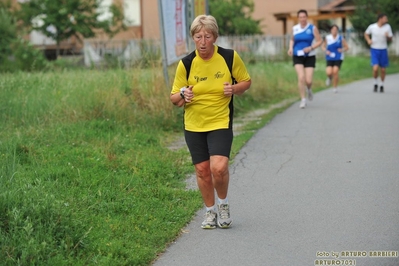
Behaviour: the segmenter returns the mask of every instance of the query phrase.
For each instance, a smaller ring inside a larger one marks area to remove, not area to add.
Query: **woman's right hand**
[[[191,102],[194,96],[192,89],[193,89],[193,85],[189,85],[191,86],[188,86],[184,92],[184,96],[185,102]]]

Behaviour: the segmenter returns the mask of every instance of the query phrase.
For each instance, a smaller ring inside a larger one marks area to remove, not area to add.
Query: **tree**
[[[116,33],[126,26],[123,25],[124,15],[121,6],[113,4],[109,7],[110,15],[104,17],[105,11],[102,5],[102,0],[28,0],[20,2],[21,8],[17,15],[21,19],[25,26],[32,30],[36,30],[56,41],[57,45],[57,58],[59,54],[59,49],[61,41],[66,40],[73,36],[82,41],[81,38],[87,38],[94,37],[97,31],[101,30],[106,34],[112,37]]]
[[[12,48],[13,44],[17,41],[18,38],[17,33],[17,29],[16,20],[11,11],[11,1],[2,1],[0,4],[0,37],[1,35],[0,42],[0,71],[5,71],[9,70],[10,66],[10,62],[9,57],[13,54]]]
[[[261,34],[262,32],[260,26],[261,20],[255,20],[251,18],[251,16],[254,10],[254,2],[251,0],[209,0],[209,10],[211,15],[215,17],[218,23],[220,35],[246,35]]]
[[[17,35],[16,31],[17,29],[16,25],[16,21],[11,11],[11,1],[6,1],[4,2],[0,2],[0,37],[1,35],[0,42],[0,60],[3,61],[6,57],[11,55],[11,44],[17,39]]]
[[[30,71],[43,69],[46,65],[46,61],[41,50],[36,49],[26,40],[21,36],[21,32],[19,32],[17,20],[15,16],[15,11],[11,1],[10,0],[4,1],[0,1],[0,72],[10,72],[20,70]]]
[[[0,37],[1,35],[0,42],[0,61],[3,61],[6,57],[11,55],[11,45],[17,38],[16,29],[16,25],[15,20],[12,15],[6,8],[0,7]]]
[[[399,0],[381,0],[377,1],[373,0],[355,0],[356,9],[354,13],[350,18],[350,20],[356,32],[363,34],[369,25],[377,21],[377,15],[382,13],[388,15],[389,23],[394,31],[399,29]]]

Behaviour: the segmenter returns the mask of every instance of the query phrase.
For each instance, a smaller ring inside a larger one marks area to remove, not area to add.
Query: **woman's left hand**
[[[226,82],[222,85],[224,85],[224,95],[228,97],[230,97],[234,94],[234,90],[233,85],[227,82]]]

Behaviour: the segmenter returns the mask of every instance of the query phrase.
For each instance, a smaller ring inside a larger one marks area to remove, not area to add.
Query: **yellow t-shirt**
[[[220,129],[225,129],[229,128],[230,118],[230,114],[232,111],[232,104],[233,98],[224,95],[223,86],[224,82],[232,83],[231,75],[225,60],[217,51],[218,47],[215,45],[215,51],[211,59],[207,60],[203,60],[196,51],[196,55],[192,62],[188,82],[186,78],[186,70],[181,60],[177,68],[172,90],[172,94],[179,92],[182,87],[193,85],[193,92],[194,96],[192,102],[185,104],[184,122],[186,130],[194,132],[205,132]],[[240,56],[234,50],[234,56],[232,70],[233,75],[238,82],[251,80],[249,74]]]

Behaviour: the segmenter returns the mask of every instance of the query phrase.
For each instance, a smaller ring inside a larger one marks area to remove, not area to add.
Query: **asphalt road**
[[[285,265],[289,266],[328,265],[395,266],[399,264],[399,75],[388,75],[385,82],[385,93],[372,92],[373,81],[369,79],[342,86],[338,94],[333,94],[331,89],[316,94],[305,110],[299,109],[299,102],[294,103],[290,108],[278,115],[267,125],[258,131],[237,155],[230,169],[231,176],[229,197],[233,226],[229,229],[204,230],[200,228],[204,211],[200,211],[178,239],[159,258],[153,265],[202,265]]]

